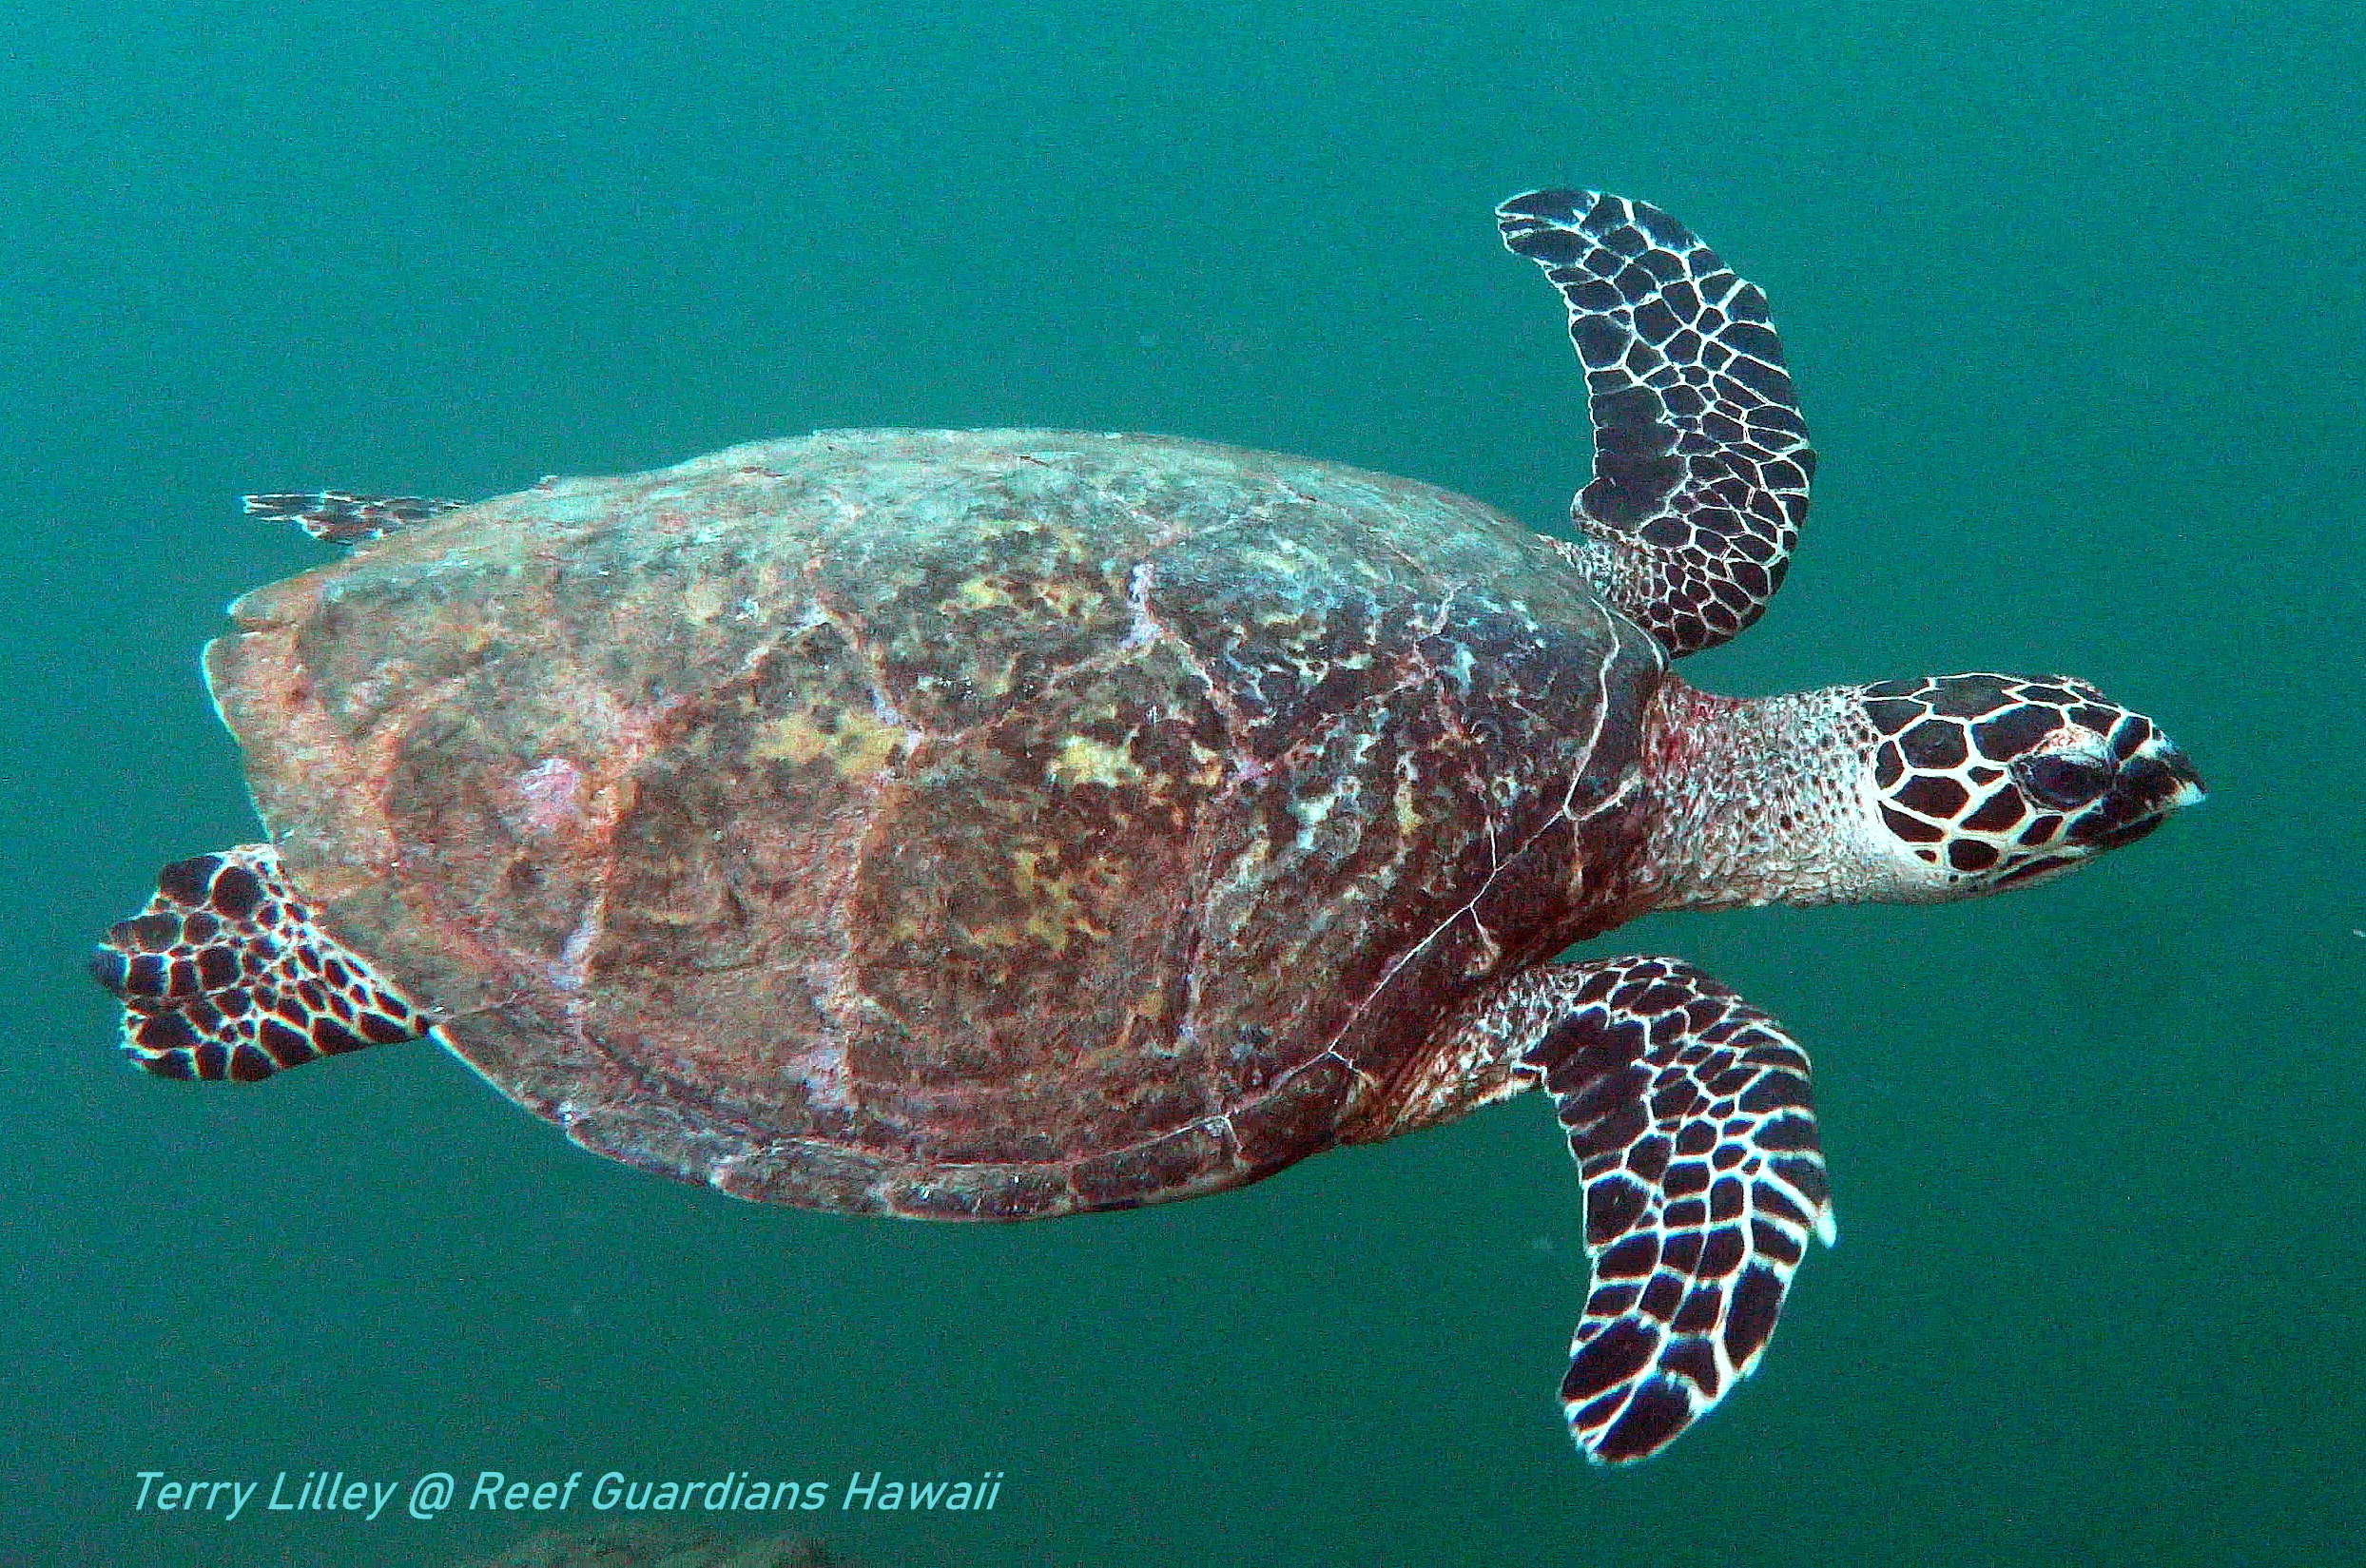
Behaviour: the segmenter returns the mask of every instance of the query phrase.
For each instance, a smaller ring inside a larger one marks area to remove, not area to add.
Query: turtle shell
[[[1464,496],[1344,467],[1170,438],[1026,432],[838,432],[736,448],[640,476],[559,480],[447,514],[240,600],[205,668],[283,865],[329,930],[438,1016],[446,1043],[512,1098],[602,1154],[766,1201],[935,1216],[1009,1217],[1132,1205],[1236,1186],[1385,1121],[1390,1094],[1418,1074],[1442,1014],[1489,977],[1547,958],[1589,926],[1586,867],[1616,863],[1634,824],[1608,803],[1636,767],[1637,716],[1665,669],[1653,640],[1604,608],[1550,540]]]

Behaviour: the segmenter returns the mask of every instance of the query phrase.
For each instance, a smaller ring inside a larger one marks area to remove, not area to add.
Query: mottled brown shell
[[[1392,1093],[1418,1074],[1440,1016],[1486,977],[1548,957],[1587,923],[1585,866],[1623,851],[1621,813],[1598,810],[1634,772],[1636,716],[1664,667],[1650,638],[1605,610],[1551,542],[1464,497],[1348,468],[1172,439],[1031,432],[840,432],[730,450],[642,476],[553,481],[411,528],[241,602],[206,669],[286,868],[333,931],[446,1022],[448,1043],[505,1093],[597,1152],[751,1197],[841,1210],[1001,1217],[1134,1204],[1233,1186],[1386,1122]]]

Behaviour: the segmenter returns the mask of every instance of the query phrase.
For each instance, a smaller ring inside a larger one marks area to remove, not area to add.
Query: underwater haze
[[[2356,1562],[2366,1455],[2361,827],[2366,114],[2353,5],[1752,4],[780,5],[27,2],[0,56],[11,128],[0,156],[0,498],[9,536],[5,961],[0,1565],[448,1564],[627,1516],[586,1506],[596,1480],[826,1481],[825,1509],[688,1515],[700,1527],[810,1537],[865,1566],[2279,1564]],[[1340,460],[1451,487],[1558,532],[1588,460],[1582,382],[1553,293],[1497,240],[1494,203],[1543,184],[1598,186],[1665,206],[1770,293],[1823,468],[1790,582],[1755,629],[1681,672],[1743,695],[1952,668],[2066,669],[2162,720],[2213,790],[2149,841],[2053,884],[1961,905],[1656,917],[1582,950],[1680,952],[1785,1022],[1811,1050],[1841,1242],[1810,1253],[1760,1372],[1659,1459],[1609,1472],[1574,1452],[1554,1398],[1587,1281],[1577,1185],[1548,1102],[1527,1095],[1426,1135],[1320,1156],[1248,1191],[1137,1212],[993,1228],[863,1220],[746,1204],[584,1154],[428,1043],[384,1047],[255,1086],[165,1083],[129,1069],[84,955],[175,860],[259,833],[195,660],[234,594],[335,557],[335,547],[237,515],[240,493],[322,488],[470,498],[836,425],[1152,430]],[[850,1478],[996,1484],[991,1509],[844,1507]],[[470,1505],[479,1474],[581,1484],[567,1509]],[[248,1502],[159,1509],[160,1487],[252,1481]],[[282,1506],[360,1483],[397,1486],[379,1511]],[[459,1495],[425,1520],[405,1505],[439,1471]]]

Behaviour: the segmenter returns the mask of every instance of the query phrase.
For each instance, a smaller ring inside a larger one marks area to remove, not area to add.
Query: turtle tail
[[[280,872],[277,851],[262,843],[176,861],[160,872],[157,894],[139,916],[114,925],[91,954],[93,977],[125,1003],[123,1049],[145,1071],[168,1078],[256,1081],[306,1060],[426,1036],[436,1021],[319,926]]]

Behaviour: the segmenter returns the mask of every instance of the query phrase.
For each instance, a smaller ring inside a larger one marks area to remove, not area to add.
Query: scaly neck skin
[[[1634,911],[1726,908],[1776,902],[1802,905],[1854,901],[1870,897],[1895,873],[1866,842],[1864,784],[1875,737],[1852,687],[1833,687],[1758,699],[1730,699],[1699,691],[1670,676],[1644,713],[1643,781],[1649,810],[1645,841],[1634,862],[1628,893]]]

